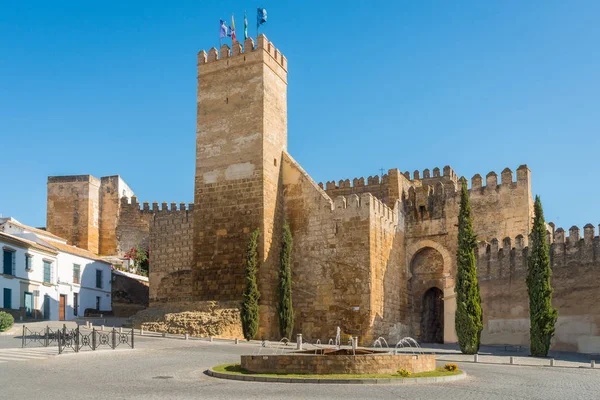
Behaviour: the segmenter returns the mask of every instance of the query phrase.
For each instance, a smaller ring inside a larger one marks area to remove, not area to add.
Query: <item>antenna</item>
[[[379,171],[380,171],[380,175],[383,176],[384,175],[384,171],[386,171],[382,168],[380,168]]]

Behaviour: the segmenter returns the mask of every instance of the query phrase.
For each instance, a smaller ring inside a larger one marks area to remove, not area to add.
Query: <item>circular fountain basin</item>
[[[395,374],[401,368],[413,373],[435,370],[435,355],[429,354],[393,354],[388,352],[363,349],[356,349],[354,353],[352,349],[321,348],[313,350],[307,350],[278,355],[249,355],[241,356],[241,367],[255,373],[300,374]]]

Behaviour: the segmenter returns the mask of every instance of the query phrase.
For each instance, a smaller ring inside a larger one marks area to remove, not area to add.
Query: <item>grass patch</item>
[[[283,373],[261,374],[253,373],[247,370],[243,369],[239,363],[234,364],[224,364],[212,368],[214,371],[224,373],[235,375],[245,375],[265,377],[299,378],[312,379],[366,379],[370,378],[375,379],[407,379],[399,374],[287,374]],[[436,377],[457,375],[461,373],[461,370],[448,371],[443,368],[445,367],[438,367],[436,370],[411,374],[409,378],[415,378]]]

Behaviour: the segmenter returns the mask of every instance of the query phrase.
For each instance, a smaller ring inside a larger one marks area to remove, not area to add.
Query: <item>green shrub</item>
[[[4,312],[0,312],[0,332],[6,331],[12,327],[14,323],[14,319],[12,315],[8,313]]]
[[[449,364],[445,364],[444,368],[446,371],[450,371],[450,372],[458,370],[458,365],[454,363],[447,363]]]
[[[530,344],[532,356],[547,356],[555,329],[558,313],[552,306],[553,289],[551,283],[552,272],[550,262],[549,248],[546,237],[546,227],[540,197],[536,196],[534,207],[534,220],[530,238],[528,260],[528,274],[526,280],[529,298],[530,322]]]
[[[455,327],[460,349],[464,354],[476,354],[479,349],[481,332],[483,328],[483,322],[480,292],[477,275],[475,252],[476,242],[476,237],[473,231],[471,212],[466,181],[463,177],[461,181],[461,195],[460,210],[458,220],[458,241],[457,260],[456,283],[455,287],[456,299]]]
[[[280,270],[279,279],[280,277],[279,290],[280,293],[278,311],[280,336],[291,339],[294,322],[294,315],[292,301],[292,283],[291,262],[293,241],[290,229],[287,221],[283,227],[283,231]]]
[[[243,296],[243,300],[241,314],[242,328],[245,339],[250,340],[254,339],[258,331],[259,319],[259,301],[260,295],[257,283],[258,256],[257,252],[258,240],[260,232],[258,227],[250,236],[247,246],[245,258],[245,290]]]
[[[403,377],[409,377],[411,376],[411,372],[405,369],[402,368],[397,371],[397,374]]]

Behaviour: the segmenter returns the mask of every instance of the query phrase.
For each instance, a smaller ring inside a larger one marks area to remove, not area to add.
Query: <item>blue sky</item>
[[[262,32],[286,55],[289,65],[288,110],[290,152],[318,182],[378,174],[380,167],[414,171],[450,164],[459,175],[484,174],[527,163],[532,171],[534,192],[541,195],[547,219],[565,227],[600,223],[600,186],[597,182],[600,140],[600,23],[600,2],[592,0],[494,1],[269,1],[169,2],[149,0],[88,2],[74,1],[0,2],[0,183],[0,212],[35,226],[45,226],[46,176],[74,174],[121,175],[143,201],[192,201],[195,151],[196,52],[218,45],[218,18],[229,19],[234,12],[239,36],[243,28],[243,11],[247,9],[251,36],[255,36],[254,19],[256,6],[267,7],[269,19]]]

